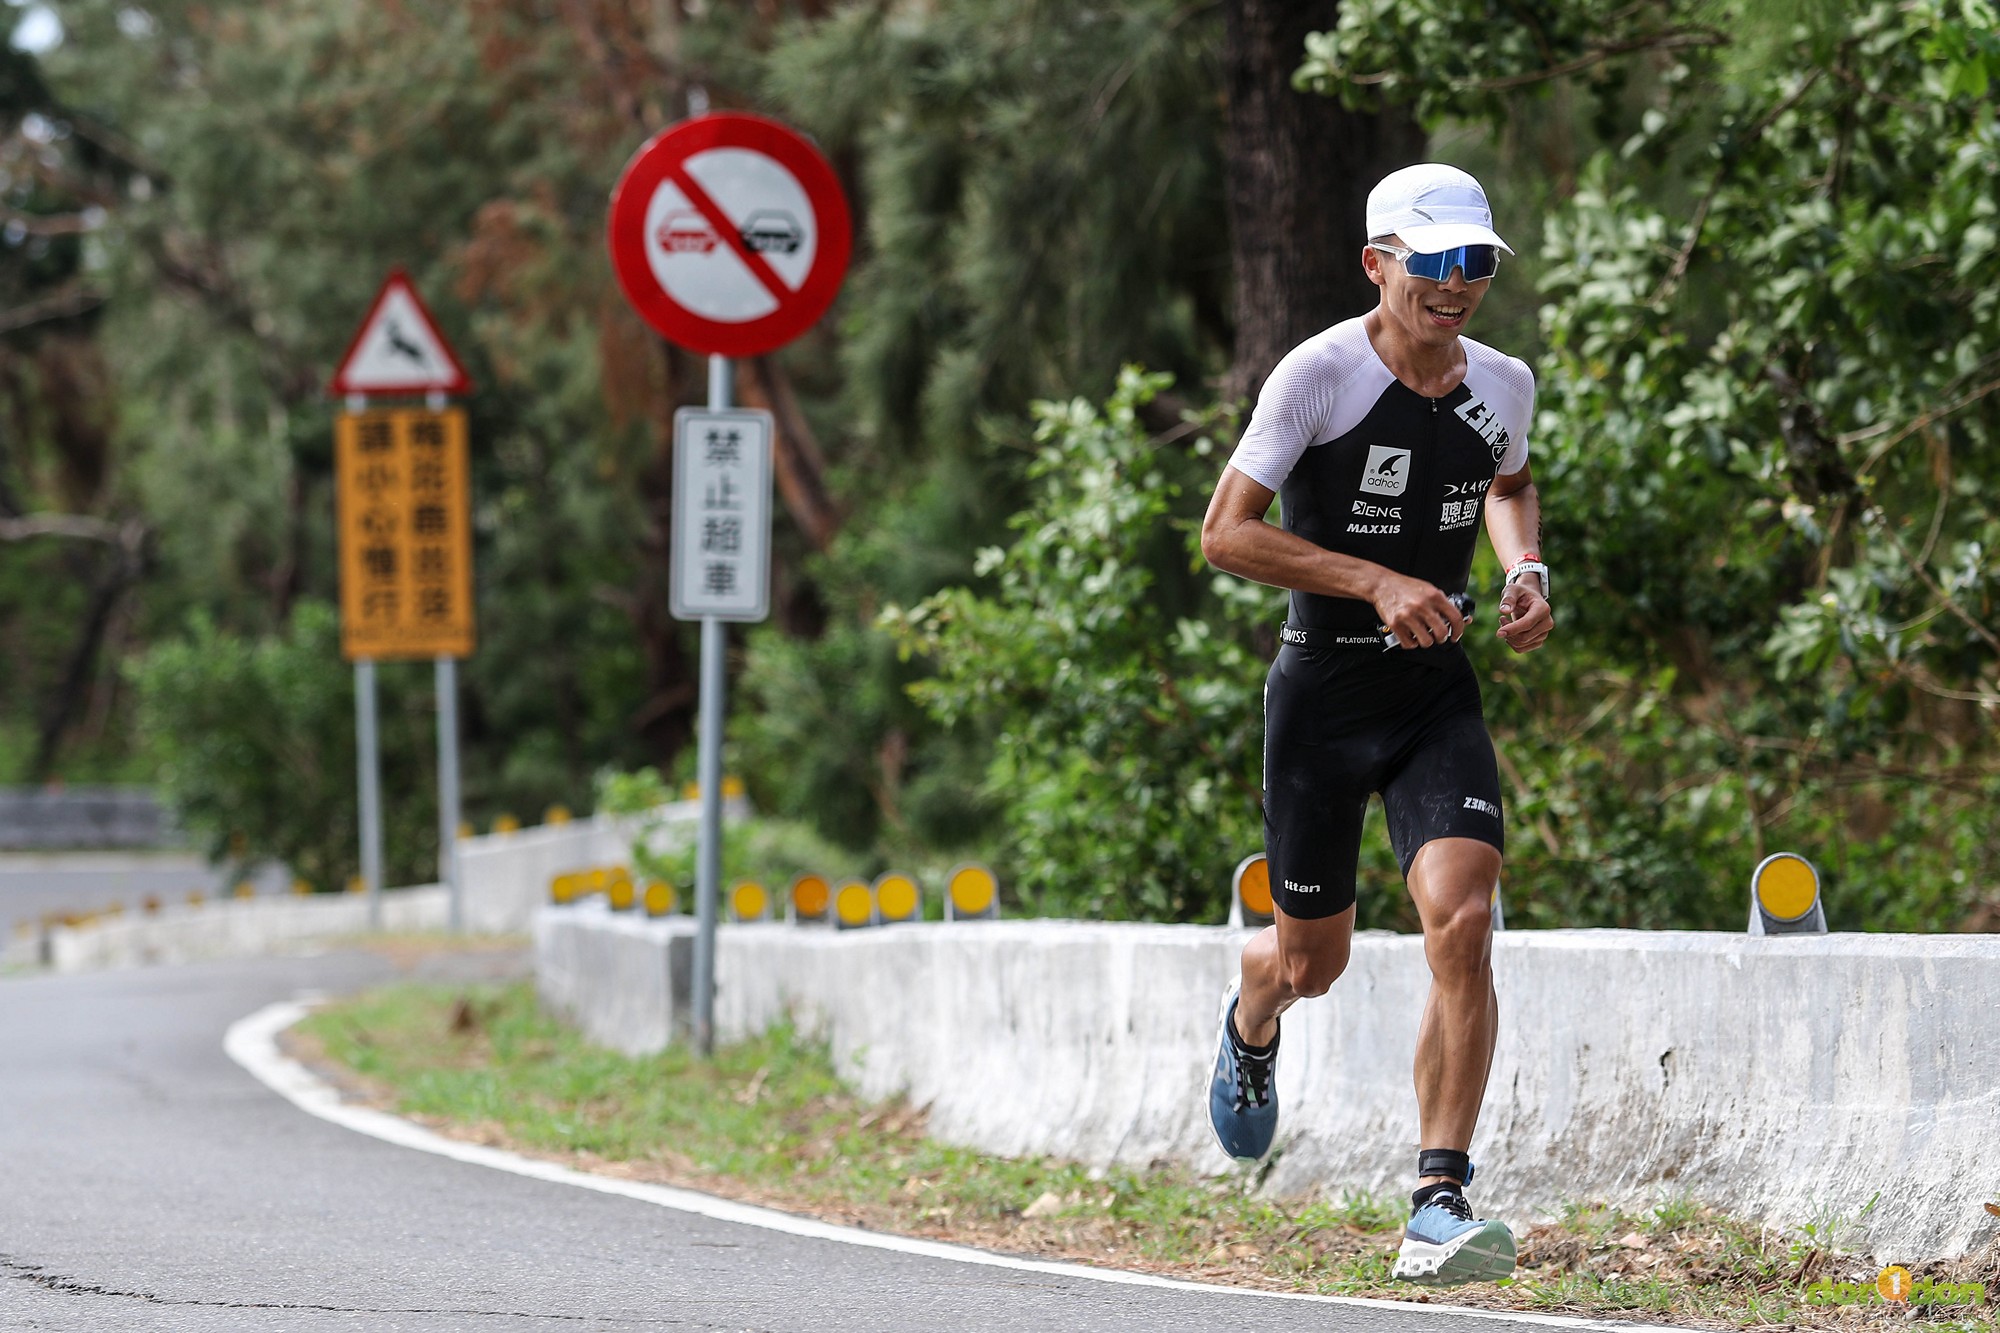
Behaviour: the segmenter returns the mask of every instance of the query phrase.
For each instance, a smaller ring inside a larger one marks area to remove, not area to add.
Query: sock
[[[1263,1046],[1253,1046],[1245,1041],[1238,1030],[1235,1020],[1236,1011],[1232,1008],[1227,1028],[1232,1044],[1239,1053],[1255,1058],[1263,1059],[1273,1055],[1279,1040],[1275,1034],[1271,1042]]]
[[[1412,1195],[1414,1209],[1420,1209],[1430,1202],[1436,1195],[1444,1193],[1463,1194],[1463,1189],[1459,1184],[1452,1182],[1444,1182],[1421,1186]]]

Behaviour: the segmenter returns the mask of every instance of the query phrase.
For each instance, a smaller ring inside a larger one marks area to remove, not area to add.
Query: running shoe
[[[1502,1279],[1514,1271],[1517,1246],[1510,1230],[1502,1221],[1475,1219],[1463,1194],[1452,1188],[1435,1193],[1410,1219],[1392,1273],[1395,1278],[1428,1285],[1446,1285]]]
[[[1276,1129],[1275,1063],[1278,1043],[1275,1035],[1267,1051],[1260,1055],[1247,1051],[1234,1029],[1233,1018],[1241,980],[1229,984],[1222,1001],[1216,1062],[1208,1090],[1209,1121],[1217,1142],[1227,1156],[1242,1162],[1256,1162],[1269,1151]]]

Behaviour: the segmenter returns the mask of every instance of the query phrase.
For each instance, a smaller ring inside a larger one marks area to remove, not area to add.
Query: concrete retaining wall
[[[1898,1261],[1955,1256],[2000,1237],[2000,1224],[1980,1207],[2000,1193],[2000,937],[1844,935],[1770,938],[1679,932],[1554,931],[1502,933],[1494,951],[1503,1027],[1474,1154],[1480,1204],[1517,1215],[1547,1214],[1569,1199],[1645,1207],[1681,1193],[1777,1225],[1850,1223],[1843,1242]],[[725,926],[719,931],[717,1029],[726,1040],[756,1032],[788,1013],[829,1042],[840,1069],[868,1097],[902,1094],[930,1109],[930,1130],[945,1140],[1005,1155],[1050,1154],[1103,1164],[1169,1160],[1227,1169],[1207,1130],[1201,1095],[1215,1039],[1215,1006],[1246,933],[1217,928],[1023,921],[910,926],[846,933],[772,925]],[[1273,1190],[1406,1189],[1417,1139],[1409,1063],[1428,980],[1419,938],[1364,932],[1334,992],[1287,1015],[1278,1086],[1283,1115]],[[659,1048],[684,1001],[670,998],[687,925],[651,925],[588,907],[543,910],[536,925],[539,980],[551,1005],[601,1041],[633,1052]]]
[[[360,895],[312,895],[220,900],[196,906],[167,906],[154,915],[131,913],[74,927],[55,927],[47,934],[44,960],[57,971],[185,962],[289,952],[342,936],[366,933],[370,928],[367,897]],[[433,885],[385,891],[382,906],[382,927],[395,931],[440,930],[448,924],[448,899],[444,887]]]
[[[531,927],[536,910],[548,901],[551,881],[558,875],[604,866],[629,864],[634,840],[643,824],[652,823],[654,846],[661,848],[694,837],[700,811],[699,801],[682,801],[661,807],[651,816],[643,818],[598,815],[559,825],[547,825],[465,839],[458,843],[460,876],[465,896],[466,929],[482,933],[526,932]],[[740,819],[748,813],[747,803],[740,797],[723,801],[724,819]]]

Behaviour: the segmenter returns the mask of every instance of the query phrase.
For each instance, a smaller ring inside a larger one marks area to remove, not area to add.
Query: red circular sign
[[[829,163],[805,138],[773,120],[741,113],[715,113],[684,121],[648,141],[627,166],[613,191],[608,226],[609,249],[620,286],[641,317],[669,341],[700,353],[738,357],[769,353],[804,333],[826,312],[838,292],[851,253],[852,231],[847,202]]]

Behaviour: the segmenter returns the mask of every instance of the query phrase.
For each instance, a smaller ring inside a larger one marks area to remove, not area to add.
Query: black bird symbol
[[[1378,466],[1376,476],[1393,475],[1398,465],[1402,460],[1402,456],[1398,455],[1387,458]]]
[[[386,335],[392,351],[422,364],[427,360],[422,347],[406,339],[401,333],[395,321],[391,320],[386,324]]]

